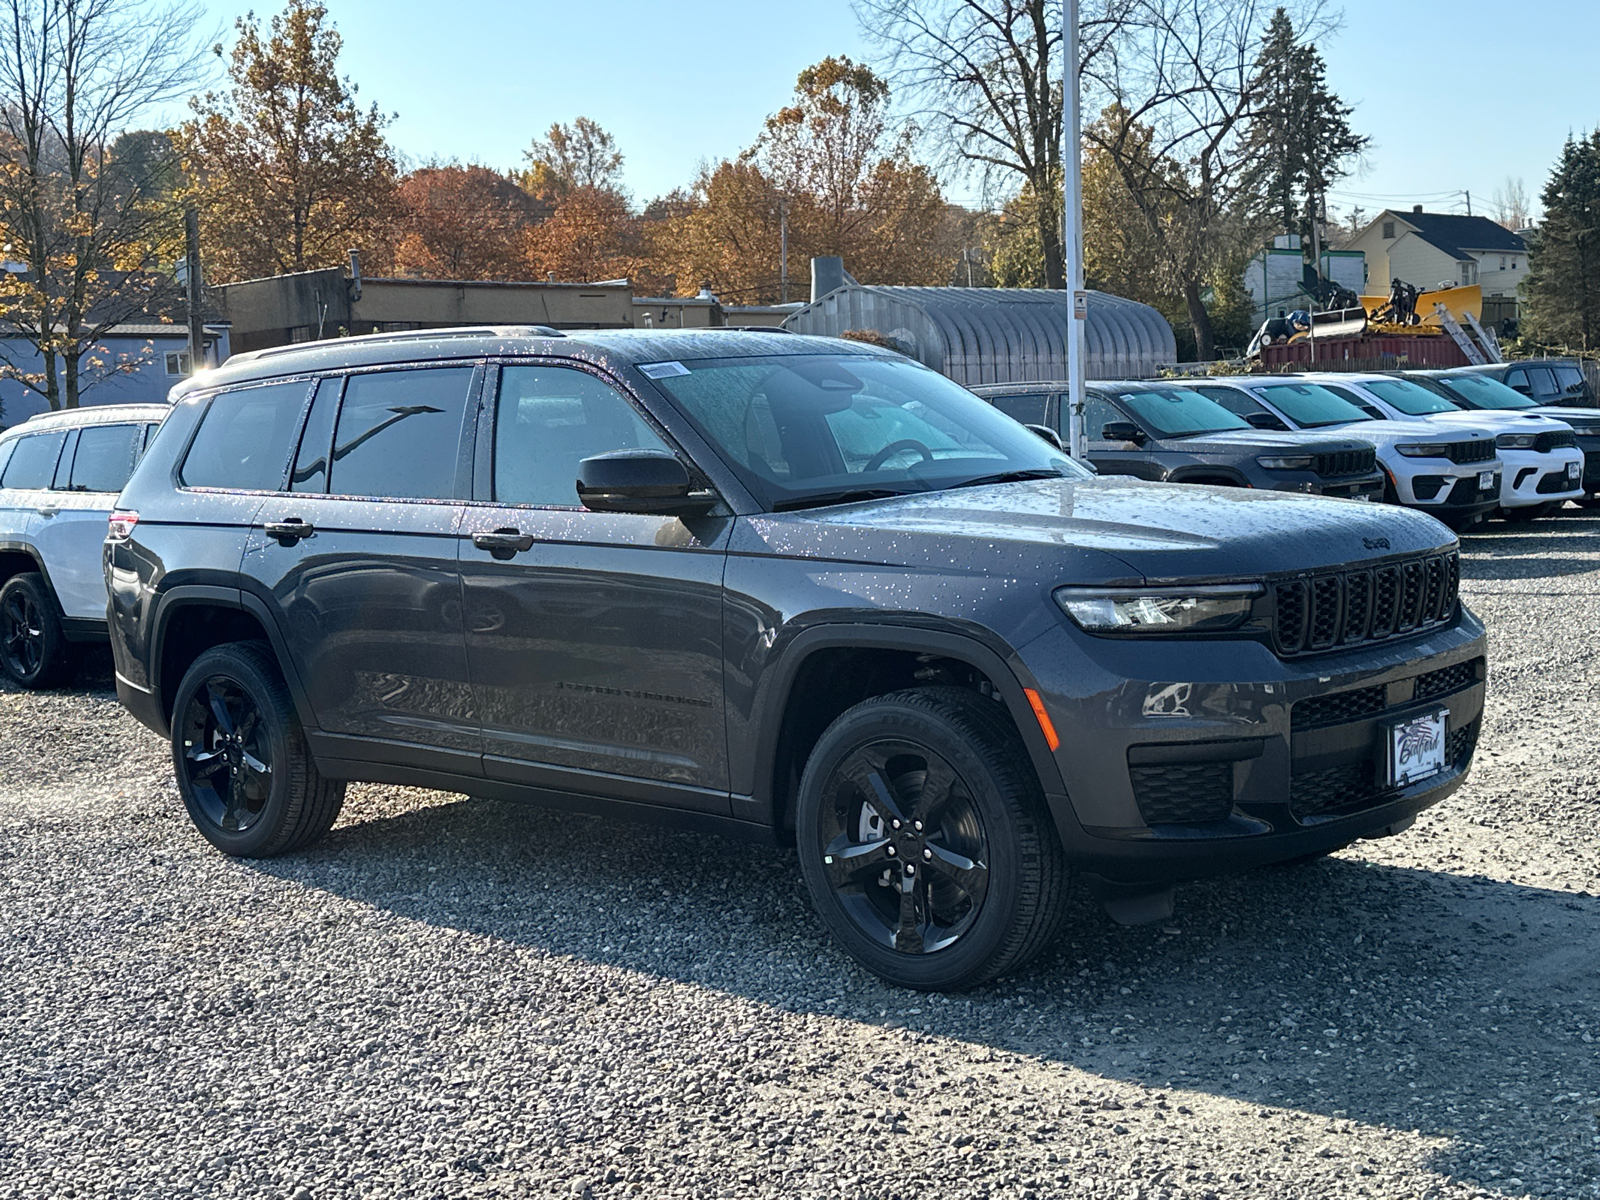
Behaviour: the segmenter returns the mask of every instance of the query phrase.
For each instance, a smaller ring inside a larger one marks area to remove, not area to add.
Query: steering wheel
[[[883,447],[870,458],[863,468],[863,472],[874,471],[882,467],[885,462],[896,454],[906,450],[916,450],[922,457],[922,461],[929,462],[934,461],[934,455],[925,445],[913,439],[908,438],[895,441]]]

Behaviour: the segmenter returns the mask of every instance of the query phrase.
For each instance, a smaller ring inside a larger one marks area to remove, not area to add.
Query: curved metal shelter
[[[847,283],[802,308],[784,321],[784,327],[796,333],[838,336],[854,331],[874,331],[889,340],[896,348],[964,385],[1059,380],[1066,378],[1066,342],[1069,301],[1066,291],[1045,289],[872,286]],[[1148,378],[1176,360],[1175,337],[1167,320],[1153,307],[1093,290],[1088,295],[1086,376],[1091,379]]]

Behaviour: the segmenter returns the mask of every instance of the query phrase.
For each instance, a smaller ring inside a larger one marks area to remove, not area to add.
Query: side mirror
[[[688,470],[676,456],[665,450],[630,449],[611,452],[583,459],[579,464],[576,490],[581,503],[592,511],[684,516],[702,515],[714,505],[715,497],[708,493],[692,494]]]
[[[1101,430],[1101,436],[1103,440],[1129,442],[1141,445],[1146,442],[1146,435],[1136,424],[1130,421],[1117,421],[1104,424]]]
[[[1273,414],[1266,412],[1253,412],[1246,415],[1244,419],[1253,427],[1257,429],[1273,431],[1288,431],[1288,426]]]
[[[1058,450],[1066,449],[1061,437],[1056,431],[1045,425],[1039,424],[1026,424],[1027,428]]]

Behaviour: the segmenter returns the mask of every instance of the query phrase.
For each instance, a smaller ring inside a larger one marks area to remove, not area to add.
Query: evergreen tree
[[[1578,140],[1569,137],[1541,195],[1545,214],[1530,247],[1529,272],[1522,285],[1526,307],[1523,336],[1546,346],[1587,350],[1600,349],[1600,129]]]
[[[1349,123],[1353,110],[1327,87],[1325,63],[1314,44],[1301,43],[1286,9],[1278,8],[1268,25],[1250,82],[1253,102],[1247,141],[1254,163],[1245,178],[1243,193],[1252,198],[1257,211],[1270,218],[1286,232],[1308,233],[1328,186],[1349,174],[1353,160],[1365,150],[1371,139],[1356,134]]]

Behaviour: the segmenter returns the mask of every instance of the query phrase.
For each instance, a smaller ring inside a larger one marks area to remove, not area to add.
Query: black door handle
[[[474,533],[471,540],[476,548],[489,551],[495,559],[504,561],[512,558],[515,554],[530,550],[534,542],[533,536],[523,534],[516,528],[507,527],[488,532]]]
[[[315,531],[312,524],[296,517],[291,517],[280,521],[265,522],[263,526],[264,532],[284,546],[290,546],[300,539],[312,536]]]

